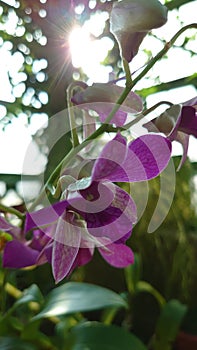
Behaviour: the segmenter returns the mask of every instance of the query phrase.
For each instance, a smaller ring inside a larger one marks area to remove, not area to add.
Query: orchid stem
[[[76,126],[75,119],[74,111],[72,107],[73,107],[73,105],[71,101],[72,96],[74,88],[76,87],[76,84],[74,83],[72,83],[68,86],[67,91],[67,103],[69,119],[70,123],[70,127],[72,139],[73,148],[74,148],[79,145],[79,140],[78,138]]]
[[[129,64],[123,57],[123,66],[125,71],[126,77],[126,85],[128,88],[132,87],[132,80],[131,73],[129,65]]]
[[[141,78],[145,76],[149,70],[153,67],[155,63],[163,57],[174,44],[178,37],[184,32],[189,29],[193,28],[197,28],[197,23],[193,23],[188,25],[187,25],[182,28],[172,37],[170,41],[166,43],[164,47],[156,56],[152,58],[142,72],[134,79],[132,85],[132,89],[137,83],[137,82],[141,80]]]
[[[14,208],[5,206],[6,205],[0,204],[0,211],[8,213],[15,215],[20,219],[22,220],[24,218],[24,214],[20,212]]]
[[[141,120],[147,115],[160,106],[164,104],[166,104],[170,106],[174,105],[171,102],[167,101],[161,101],[159,102],[143,112],[144,113],[141,113],[132,121],[125,125],[124,124],[124,129],[128,129],[132,126],[139,122]]]

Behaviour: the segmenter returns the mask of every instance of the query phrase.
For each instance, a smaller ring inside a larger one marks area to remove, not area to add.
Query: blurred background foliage
[[[73,67],[69,44],[69,36],[73,27],[77,25],[82,25],[96,13],[109,12],[114,1],[75,0],[71,1],[59,0],[16,0],[11,1],[0,1],[0,48],[8,53],[13,61],[7,73],[11,88],[11,96],[9,100],[0,100],[0,107],[3,112],[1,119],[1,127],[6,130],[6,126],[22,115],[26,116],[28,124],[33,116],[39,119],[43,114],[49,118],[66,108],[66,89],[73,80],[81,80],[92,83],[81,67]],[[159,179],[152,180],[149,185],[149,201],[143,216],[134,229],[129,242],[133,250],[139,254],[141,261],[141,279],[150,283],[155,288],[168,300],[175,298],[188,305],[192,308],[197,308],[197,272],[196,268],[197,254],[196,182],[197,164],[188,160],[176,175],[176,189],[173,203],[166,218],[161,226],[155,232],[148,234],[147,229],[158,198],[160,186]],[[84,281],[107,287],[119,293],[125,292],[127,285],[124,271],[115,269],[107,265],[96,252],[93,261],[86,266],[75,271],[69,279],[78,282]],[[149,339],[159,312],[157,306],[151,296],[145,292],[136,297],[133,310],[132,328],[135,334],[145,341]],[[45,265],[32,270],[24,270],[12,271],[6,279],[22,291],[33,283],[37,284],[45,296],[54,286],[50,265]],[[137,86],[137,93],[144,99],[154,93],[188,85],[197,88],[197,73],[167,82],[159,81],[159,71],[154,83],[150,73],[146,79],[146,87]],[[102,31],[96,39],[108,37],[113,41],[113,47],[101,64],[110,67],[113,72],[111,79],[121,78],[123,74],[118,47],[114,37],[109,31],[109,21],[107,15]],[[54,146],[47,159],[47,165],[45,171],[46,179],[71,146],[70,135],[66,135]],[[0,181],[7,185],[2,197],[6,196],[7,191],[13,189],[18,193],[18,185],[21,179],[19,174],[0,174]],[[32,136],[40,147],[40,151],[45,154],[50,147],[50,140],[46,131],[40,129]],[[181,44],[181,48],[189,53],[192,58],[197,53],[188,46],[188,41],[196,41],[196,34],[192,31],[187,34]],[[191,2],[186,0],[165,1],[169,11],[178,10],[181,6]],[[27,181],[29,188],[35,179],[39,180],[39,176],[28,175],[23,178]],[[139,197],[143,198],[143,194],[139,183],[131,188]],[[148,49],[143,49],[146,61],[152,57],[152,52]],[[96,313],[87,315],[87,319],[96,319],[100,316]],[[12,296],[7,296],[7,308],[13,304]],[[44,321],[43,327],[49,333],[49,321]],[[175,156],[174,160],[176,168],[180,158]],[[23,202],[21,196],[18,208],[23,208]],[[154,39],[163,42],[163,38],[158,37]],[[130,324],[130,318],[126,321]]]

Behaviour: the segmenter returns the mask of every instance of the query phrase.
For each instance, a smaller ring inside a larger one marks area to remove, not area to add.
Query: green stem
[[[168,104],[166,105],[172,106],[173,104],[171,102],[167,101],[161,101],[159,102],[153,106],[146,110],[135,118],[135,119],[124,126],[124,129],[127,130],[132,126],[139,122],[141,120],[147,115],[157,108],[161,105],[164,104]]]
[[[85,83],[78,81],[80,82],[74,82],[69,85],[66,92],[67,94],[67,104],[69,117],[71,134],[72,138],[73,148],[77,147],[79,145],[79,141],[77,133],[74,111],[72,102],[71,101],[71,97],[72,99],[74,89],[77,87],[83,90],[87,87]]]
[[[5,313],[6,309],[6,295],[5,286],[7,277],[7,273],[8,273],[7,269],[3,269],[2,273],[3,275],[2,284],[0,284],[1,296],[1,315],[3,315]]]
[[[73,107],[71,100],[71,99],[73,92],[73,91],[76,86],[76,84],[74,83],[72,83],[68,86],[67,91],[67,103],[69,119],[70,123],[70,127],[72,140],[73,148],[74,148],[79,145],[79,141],[76,128],[75,118],[74,111],[72,107]]]
[[[20,219],[23,220],[24,216],[25,215],[14,208],[5,206],[6,205],[0,204],[0,211],[8,213],[15,215]]]
[[[141,80],[141,78],[145,76],[149,70],[153,67],[155,63],[163,57],[174,44],[178,37],[184,32],[189,29],[193,28],[197,28],[197,23],[193,23],[188,25],[187,25],[182,28],[172,37],[170,41],[166,43],[163,49],[154,57],[149,62],[143,71],[134,79],[132,85],[132,89],[137,83],[137,82]]]
[[[130,68],[128,63],[123,57],[123,64],[126,76],[126,86],[131,87],[132,87],[132,81]]]

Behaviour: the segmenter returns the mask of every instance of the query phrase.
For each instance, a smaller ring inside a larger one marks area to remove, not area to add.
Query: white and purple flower
[[[134,202],[128,193],[112,182],[128,182],[145,181],[155,177],[167,166],[171,153],[171,142],[164,137],[157,135],[145,135],[138,138],[127,145],[126,140],[122,135],[118,133],[115,138],[106,145],[98,158],[95,162],[90,177],[77,180],[67,187],[67,198],[50,206],[31,213],[26,213],[25,232],[27,232],[38,227],[43,230],[47,227],[47,234],[50,227],[53,227],[51,239],[41,252],[38,258],[38,263],[42,262],[46,247],[52,249],[52,255],[51,260],[53,272],[56,282],[58,282],[71,273],[75,267],[83,265],[90,261],[93,255],[95,247],[97,248],[104,259],[113,266],[118,267],[125,267],[132,263],[134,258],[132,251],[125,243],[131,234],[133,225],[137,219],[136,207]]]

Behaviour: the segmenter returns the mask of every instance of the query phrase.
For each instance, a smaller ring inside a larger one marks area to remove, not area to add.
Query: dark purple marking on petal
[[[95,237],[108,237],[111,242],[121,241],[125,241],[127,237],[131,235],[132,228],[137,219],[136,207],[134,202],[127,192],[115,185],[114,198],[110,206],[101,212],[95,213],[86,213],[85,219],[87,223],[87,227],[90,234]]]
[[[195,108],[194,108],[190,106],[183,106],[181,116],[181,122],[180,120],[179,130],[187,134],[197,137],[197,114]]]
[[[151,179],[155,177],[161,173],[165,168],[170,160],[171,152],[171,142],[166,138],[159,135],[143,135],[130,143],[129,147],[129,151],[123,165],[126,172],[131,182],[135,182],[147,180]]]
[[[73,210],[80,212],[83,217],[85,215],[81,213],[95,213],[100,212],[104,210],[108,207],[109,207],[112,202],[114,198],[114,188],[113,184],[99,182],[93,181],[91,185],[87,189],[80,191],[82,198],[73,206]]]

